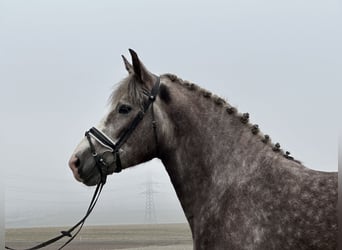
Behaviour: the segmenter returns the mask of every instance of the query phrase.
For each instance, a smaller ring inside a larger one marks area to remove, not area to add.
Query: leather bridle
[[[160,78],[158,77],[156,82],[153,87],[150,93],[144,91],[143,93],[148,96],[147,100],[144,104],[142,109],[139,111],[130,124],[123,132],[119,137],[117,141],[115,142],[108,136],[103,132],[94,127],[93,127],[86,132],[85,135],[89,143],[91,152],[95,161],[96,166],[100,174],[101,178],[101,182],[104,184],[106,181],[106,177],[108,174],[108,168],[115,162],[116,166],[114,170],[115,173],[121,172],[122,168],[120,156],[120,150],[122,146],[127,140],[138,125],[141,122],[149,108],[155,101],[159,91],[160,83]],[[109,151],[104,151],[103,153],[99,154],[96,152],[95,147],[92,142],[91,136],[103,146],[109,149]],[[156,123],[154,115],[154,110],[152,106],[152,124],[154,132],[154,136],[156,143],[156,149],[158,143],[156,129]]]
[[[156,150],[158,143],[156,125],[154,114],[153,104],[159,92],[160,83],[160,79],[158,76],[156,82],[150,92],[144,91],[144,94],[148,96],[147,100],[144,104],[142,109],[139,111],[130,124],[124,131],[115,143],[104,133],[94,127],[86,131],[85,135],[89,143],[91,152],[95,161],[95,165],[100,173],[100,179],[97,185],[89,206],[84,217],[70,229],[66,231],[61,231],[61,234],[49,240],[39,244],[33,247],[21,250],[33,250],[43,248],[65,237],[69,237],[69,240],[64,243],[59,249],[60,250],[70,243],[77,235],[81,230],[86,220],[92,211],[96,204],[106,180],[108,173],[109,175],[108,168],[115,162],[116,166],[114,170],[115,173],[121,172],[122,168],[120,156],[120,150],[122,146],[127,140],[138,125],[141,122],[151,105],[152,107],[151,111],[152,113],[152,123],[156,145]],[[91,136],[103,146],[109,149],[100,154],[96,152],[94,144],[92,143]],[[16,249],[5,246],[5,249],[16,250]],[[72,232],[77,229],[76,233],[72,236]]]

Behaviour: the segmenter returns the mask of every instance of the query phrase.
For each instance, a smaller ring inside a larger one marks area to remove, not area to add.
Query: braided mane
[[[214,94],[207,90],[202,88],[194,83],[184,80],[173,74],[167,73],[162,75],[162,77],[167,77],[171,81],[182,86],[190,91],[195,91],[199,93],[199,95],[213,102],[218,106],[220,106],[225,109],[228,115],[234,116],[241,121],[241,123],[248,127],[253,135],[258,136],[262,142],[268,145],[272,148],[274,152],[282,154],[286,158],[294,161],[301,164],[301,162],[293,158],[288,151],[284,152],[281,148],[279,143],[273,143],[269,135],[262,133],[259,128],[258,124],[253,124],[249,122],[249,113],[239,113],[237,109],[231,105],[224,99]]]

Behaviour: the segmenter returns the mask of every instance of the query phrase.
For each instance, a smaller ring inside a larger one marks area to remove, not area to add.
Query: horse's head
[[[124,63],[129,75],[125,78],[112,95],[110,107],[108,114],[102,119],[97,128],[93,128],[86,132],[86,136],[80,143],[75,150],[69,161],[69,165],[76,179],[87,185],[96,185],[103,177],[113,173],[149,160],[157,156],[158,147],[161,140],[160,135],[164,129],[159,121],[161,121],[163,115],[160,109],[160,98],[156,98],[160,90],[160,79],[148,71],[141,62],[134,51],[130,50],[132,58],[132,66],[123,55]]]

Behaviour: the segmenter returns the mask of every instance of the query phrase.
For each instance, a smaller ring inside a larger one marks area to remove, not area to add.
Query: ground
[[[109,226],[92,226],[84,227],[80,233],[65,249],[80,250],[110,250],[114,249],[145,250],[192,250],[192,240],[190,230],[188,224],[156,224],[154,225],[131,225]],[[13,248],[27,248],[57,236],[61,230],[68,229],[66,228],[40,228],[18,229],[6,229],[6,245]],[[49,247],[43,248],[49,250],[55,250],[63,243],[57,243]]]

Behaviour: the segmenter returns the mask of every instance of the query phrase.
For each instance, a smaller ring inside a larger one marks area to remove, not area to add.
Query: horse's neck
[[[251,171],[250,167],[257,162],[258,158],[268,155],[276,157],[271,148],[262,142],[260,137],[252,134],[250,127],[242,123],[239,117],[233,114],[229,115],[223,105],[216,103],[212,100],[201,97],[188,90],[188,105],[179,100],[176,104],[170,105],[169,114],[170,121],[173,125],[174,131],[173,138],[168,139],[173,142],[171,147],[165,153],[161,158],[170,176],[172,182],[188,219],[191,225],[192,218],[199,210],[203,209],[226,192],[230,186],[243,179],[242,173],[247,174]]]

